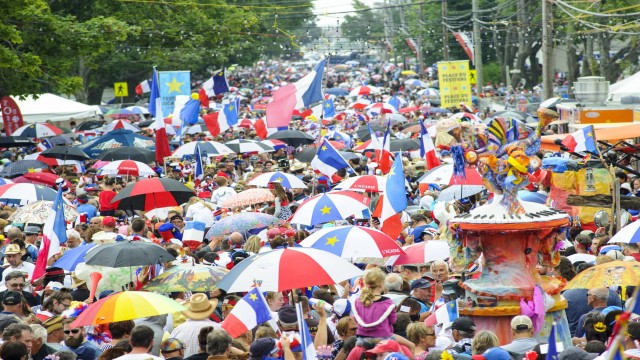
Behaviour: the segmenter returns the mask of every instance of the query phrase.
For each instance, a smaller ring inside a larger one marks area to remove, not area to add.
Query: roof
[[[594,124],[595,134],[596,139],[600,141],[608,141],[629,139],[633,138],[640,137],[640,123],[625,123],[621,124],[615,124],[619,126],[614,126],[614,124]],[[555,144],[555,139],[560,139],[562,140],[570,134],[559,134],[557,135],[547,135],[541,137],[541,149],[548,151],[560,151],[560,146]],[[575,125],[575,127],[581,128],[585,125]]]

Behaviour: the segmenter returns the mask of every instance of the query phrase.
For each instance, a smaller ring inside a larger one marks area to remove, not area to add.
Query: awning
[[[640,137],[640,123],[632,123],[619,126],[597,126],[600,125],[610,125],[608,124],[594,124],[595,136],[598,141],[609,141],[630,139]],[[557,135],[547,135],[541,137],[541,149],[548,151],[560,151],[560,146],[555,144],[555,139],[563,139],[570,134],[559,134]]]

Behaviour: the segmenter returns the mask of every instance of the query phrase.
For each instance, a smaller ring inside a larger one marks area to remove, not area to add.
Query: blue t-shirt
[[[87,216],[87,221],[89,222],[92,218],[97,216],[97,212],[98,212],[96,207],[90,204],[82,204],[77,206],[76,211],[80,214],[85,213]]]

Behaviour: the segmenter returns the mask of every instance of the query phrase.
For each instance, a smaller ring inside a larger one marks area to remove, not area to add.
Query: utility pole
[[[482,94],[483,82],[483,70],[482,47],[482,40],[480,30],[478,0],[472,0],[473,41],[474,43],[474,63],[476,71],[476,95],[479,96]]]
[[[423,16],[423,4],[424,3],[420,2],[419,9],[419,16],[418,23],[419,29],[418,46],[417,50],[420,76],[424,75],[424,61],[423,38],[423,31],[424,27]]]
[[[543,100],[553,97],[553,87],[552,83],[553,75],[551,60],[553,53],[551,35],[552,31],[551,26],[551,6],[547,0],[542,0],[542,59],[543,95]]]
[[[443,47],[443,58],[444,62],[449,60],[448,37],[448,29],[446,25],[446,21],[445,19],[447,16],[447,0],[442,0],[442,15],[441,13],[442,19],[442,29],[443,35],[442,33],[443,39],[442,37]]]

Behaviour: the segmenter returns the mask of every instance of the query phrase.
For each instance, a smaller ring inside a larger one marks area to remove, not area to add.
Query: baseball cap
[[[116,223],[114,218],[111,216],[107,216],[102,219],[102,224],[103,226],[107,226],[111,227],[115,226]]]
[[[261,360],[266,357],[276,352],[279,349],[276,345],[275,339],[271,338],[261,338],[256,340],[250,345],[249,354],[249,360]]]
[[[471,318],[462,316],[454,320],[451,326],[451,330],[455,330],[467,332],[473,332],[477,329],[476,328],[475,324]]]
[[[532,329],[533,325],[532,321],[528,316],[524,315],[519,315],[514,317],[511,321],[511,328],[514,330],[523,330]]]
[[[293,325],[297,323],[297,315],[296,311],[294,307],[290,305],[286,305],[279,309],[278,312],[278,318],[280,322],[284,325]]]
[[[340,318],[351,315],[351,304],[349,300],[347,299],[339,299],[334,302],[333,307],[333,312]]]
[[[2,300],[2,304],[7,305],[17,305],[21,303],[23,299],[23,297],[21,293],[16,291],[7,291],[4,296]]]
[[[41,229],[37,226],[29,225],[30,226],[26,226],[24,232],[27,235],[35,235],[39,234],[40,230]]]
[[[426,279],[422,278],[418,279],[417,279],[412,282],[410,287],[411,291],[412,291],[419,288],[428,288],[432,286],[433,286],[434,283]]]
[[[488,349],[482,354],[485,360],[510,360],[511,358],[509,352],[499,347],[496,347]]]
[[[185,344],[181,341],[175,338],[169,338],[161,342],[160,349],[160,351],[163,352],[167,353],[177,351],[186,348]]]

